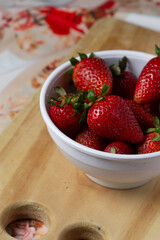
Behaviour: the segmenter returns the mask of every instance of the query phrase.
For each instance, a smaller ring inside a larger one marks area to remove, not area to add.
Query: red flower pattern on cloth
[[[4,23],[2,24],[1,29],[5,27],[10,27],[9,23],[10,24],[14,24],[14,31],[24,31],[31,28],[39,26],[44,26],[47,24],[54,34],[62,35],[66,35],[70,34],[71,30],[73,29],[77,31],[82,34],[86,32],[80,27],[86,24],[86,20],[90,14],[92,17],[90,24],[88,25],[89,27],[94,23],[96,19],[100,18],[105,17],[108,15],[113,15],[116,10],[118,5],[117,5],[115,1],[107,1],[107,2],[94,9],[83,9],[61,8],[49,6],[31,8],[17,12],[15,16],[14,15],[8,16],[4,19]],[[82,21],[83,19],[84,17],[84,21]]]
[[[112,1],[108,1],[103,4],[100,6],[99,7],[99,8],[104,9],[110,9],[115,5],[115,1],[111,0]]]
[[[77,15],[77,11],[70,12],[68,11],[61,10],[57,8],[53,7],[49,7],[46,9],[42,9],[40,10],[41,12],[46,14],[45,21],[46,21],[53,32],[60,35],[64,35],[69,34],[71,29],[74,29],[82,33],[84,33],[84,31],[76,26],[80,24],[82,19],[82,15],[81,14]]]
[[[71,29],[73,29],[83,34],[84,34],[84,30],[78,27],[82,20],[84,13],[80,13],[79,14],[77,10],[72,11],[67,9],[68,10],[62,10],[58,8],[54,7],[46,7],[42,8],[35,8],[35,12],[34,10],[33,12],[29,10],[27,11],[23,11],[18,13],[19,16],[15,19],[12,21],[15,22],[21,20],[23,22],[14,28],[15,31],[21,31],[34,27],[47,24],[53,32],[54,33],[60,35],[65,35],[69,34]]]
[[[13,29],[16,31],[26,30],[26,29],[34,27],[36,25],[34,21],[33,22],[33,18],[29,11],[23,11],[19,13],[19,18],[24,20],[24,22],[18,26]]]

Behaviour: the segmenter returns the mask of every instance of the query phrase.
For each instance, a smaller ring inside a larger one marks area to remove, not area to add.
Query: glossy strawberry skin
[[[153,116],[141,105],[132,100],[126,99],[125,100],[125,101],[133,112],[133,113],[139,124],[141,128],[141,129],[146,130],[147,128],[151,128],[154,127],[153,120]]]
[[[80,121],[81,113],[75,115],[75,113],[72,104],[67,105],[65,103],[63,107],[55,106],[51,105],[49,114],[52,120],[57,127],[64,133],[68,136],[72,138],[76,138],[74,137],[78,134],[82,127],[82,124],[78,121]]]
[[[144,66],[144,67],[137,81],[137,82],[134,95],[134,100],[138,103],[142,104],[155,102],[160,100],[160,57],[156,57],[152,59]]]
[[[106,146],[106,147],[104,151],[107,152],[111,153],[112,152],[111,148],[112,146],[115,150],[115,153],[118,154],[134,154],[135,152],[134,153],[134,148],[128,143],[126,143],[118,141],[115,141],[113,142]]]
[[[151,132],[146,134],[145,133],[145,138],[143,143],[139,144],[138,143],[137,149],[137,153],[140,154],[150,153],[160,151],[160,141],[156,142],[151,141],[159,134],[155,132]]]
[[[90,148],[103,151],[106,145],[107,140],[97,135],[92,132],[87,128],[86,128],[84,129],[79,133],[75,139],[75,141]]]
[[[72,74],[73,81],[78,90],[87,91],[91,89],[94,91],[96,96],[100,95],[102,89],[103,83],[104,83],[109,86],[108,94],[112,91],[113,79],[112,73],[111,72],[109,68],[106,64],[103,59],[96,57],[92,58],[86,58],[82,59],[79,63],[77,63],[73,71],[73,76]]]
[[[132,99],[133,99],[135,88],[137,80],[136,76],[131,72],[127,71],[123,71],[119,76],[114,76],[113,83],[113,89],[112,93],[115,95],[117,95],[123,98]]]
[[[87,120],[88,125],[91,130],[92,131],[100,136],[119,141],[134,143],[139,143],[143,141],[144,137],[143,133],[132,111],[121,97],[115,95],[112,95],[108,96],[103,100],[95,104],[90,108],[88,113]]]

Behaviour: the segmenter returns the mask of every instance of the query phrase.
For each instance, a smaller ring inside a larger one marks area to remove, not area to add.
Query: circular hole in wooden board
[[[92,225],[94,224],[83,222],[85,223],[76,223],[68,226],[64,228],[60,234],[58,240],[111,240],[111,239],[108,233],[105,232],[101,227],[97,225]]]
[[[39,204],[30,202],[22,202],[24,203],[19,203],[12,205],[8,207],[2,212],[0,221],[1,223],[2,228],[7,234],[16,238],[15,233],[16,230],[13,228],[19,227],[20,234],[24,235],[23,234],[23,231],[24,233],[26,227],[28,228],[28,232],[26,232],[26,237],[28,240],[29,238],[30,237],[27,238],[27,234],[28,234],[28,236],[30,231],[30,236],[33,236],[33,240],[39,238],[47,233],[50,226],[51,225],[50,214],[47,208],[44,207]],[[44,229],[39,229],[41,227]],[[19,236],[17,236],[17,240]],[[22,239],[24,238],[19,238]],[[24,239],[25,240],[25,236]]]

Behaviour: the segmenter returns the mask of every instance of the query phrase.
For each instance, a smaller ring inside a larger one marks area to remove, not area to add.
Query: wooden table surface
[[[160,212],[160,178],[156,178],[149,183],[139,188],[128,190],[115,190],[103,187],[96,184],[91,181],[79,170],[68,161],[60,152],[50,137],[41,116],[39,106],[39,89],[35,96],[24,108],[2,134],[0,138],[0,239],[5,240],[14,239],[6,233],[5,228],[8,223],[17,219],[29,218],[41,220],[49,226],[49,232],[40,239],[51,240],[104,240],[159,240]],[[154,53],[154,45],[159,43],[160,37],[160,33],[149,30],[114,19],[107,18],[99,21],[93,26],[89,32],[75,47],[66,58],[66,60],[72,56],[76,56],[78,52],[93,52],[101,50],[120,49],[124,49],[142,51],[149,53]]]

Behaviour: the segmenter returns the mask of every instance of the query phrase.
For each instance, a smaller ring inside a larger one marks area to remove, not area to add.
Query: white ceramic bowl
[[[160,174],[160,152],[158,152],[147,154],[136,154],[132,155],[118,154],[113,154],[100,151],[89,148],[78,143],[68,137],[59,130],[54,124],[51,120],[48,113],[49,105],[47,107],[48,95],[53,96],[53,86],[59,86],[68,87],[69,78],[66,77],[66,71],[70,69],[71,65],[69,61],[60,66],[52,72],[44,84],[41,91],[40,98],[40,107],[42,116],[46,124],[49,133],[52,138],[66,158],[69,160],[80,169],[93,181],[101,185],[108,187],[119,189],[125,189],[137,187],[142,185],[146,183]],[[95,52],[95,55],[104,59],[108,65],[115,63],[125,55],[129,60],[128,65],[128,69],[135,73],[136,76],[138,77],[143,67],[149,59],[153,58],[155,55],[147,54],[142,52],[121,50],[114,50],[108,51]]]

